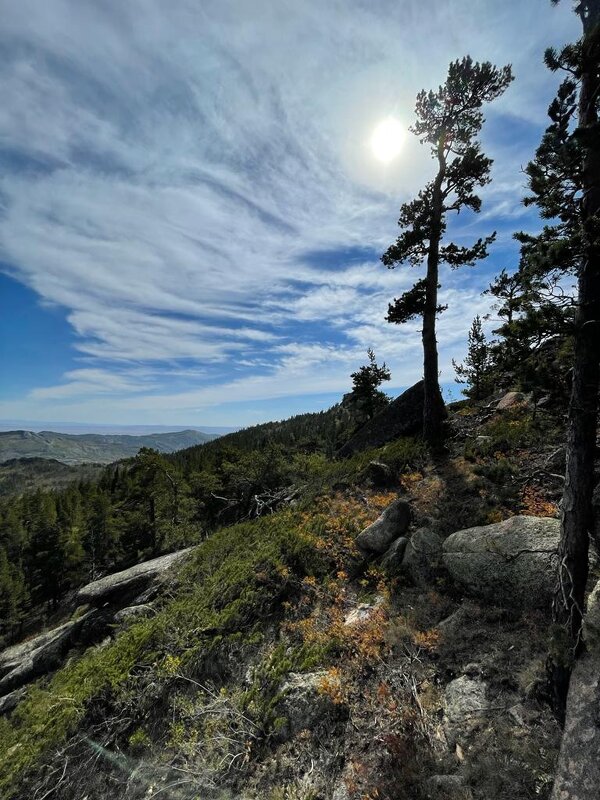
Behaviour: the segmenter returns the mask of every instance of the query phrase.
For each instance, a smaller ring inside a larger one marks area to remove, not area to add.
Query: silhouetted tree
[[[367,352],[369,363],[360,367],[357,371],[351,374],[353,382],[352,394],[366,415],[367,419],[370,419],[389,402],[388,398],[379,388],[382,383],[391,379],[391,374],[385,362],[380,366],[376,363],[376,359],[373,349],[369,348]]]
[[[416,108],[417,122],[410,128],[423,142],[429,144],[432,157],[437,162],[437,174],[415,198],[402,206],[398,223],[402,231],[397,240],[382,256],[383,263],[390,269],[403,262],[416,267],[426,262],[426,276],[389,306],[387,321],[400,324],[421,316],[423,321],[422,336],[424,356],[424,406],[423,435],[430,442],[438,440],[446,413],[440,389],[436,332],[436,316],[445,309],[438,305],[439,272],[440,264],[445,263],[454,268],[464,265],[472,265],[487,255],[488,247],[496,235],[479,239],[470,246],[460,246],[452,242],[443,243],[448,213],[468,208],[475,212],[480,211],[481,201],[475,191],[489,182],[491,160],[483,155],[477,137],[484,120],[481,109],[484,103],[492,101],[504,92],[512,79],[511,66],[498,69],[488,62],[480,64],[467,57],[450,64],[445,83],[435,91],[421,91],[417,97]]]

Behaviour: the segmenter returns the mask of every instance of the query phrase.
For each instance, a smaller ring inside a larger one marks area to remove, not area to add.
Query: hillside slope
[[[166,453],[202,444],[216,438],[215,434],[208,434],[190,429],[176,432],[152,434],[139,436],[94,434],[67,434],[44,431],[38,433],[24,430],[0,432],[0,462],[23,458],[37,458],[54,459],[66,464],[100,463],[107,464],[120,459],[133,456],[143,447],[150,448]]]
[[[544,667],[548,644],[549,611],[540,594],[525,586],[518,604],[508,579],[545,580],[548,549],[522,539],[526,559],[507,556],[507,581],[490,582],[478,571],[480,553],[460,555],[472,563],[459,583],[442,557],[446,539],[462,529],[492,531],[505,519],[517,538],[542,529],[555,532],[560,481],[551,467],[562,437],[561,425],[522,406],[501,413],[462,407],[451,416],[452,435],[447,453],[432,458],[418,441],[405,438],[339,462],[309,455],[297,494],[273,513],[220,529],[199,544],[157,586],[107,605],[105,596],[73,611],[73,602],[55,624],[81,624],[80,639],[61,656],[64,665],[2,699],[7,711],[0,711],[0,791],[8,798],[56,796],[65,800],[127,798],[230,800],[521,800],[549,797],[561,734],[547,701]],[[375,543],[383,524],[365,530],[383,511],[388,520],[393,506],[411,510],[386,533],[400,538]],[[494,545],[488,557],[499,558]]]

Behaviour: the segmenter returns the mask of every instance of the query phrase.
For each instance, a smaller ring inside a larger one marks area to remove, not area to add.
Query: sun
[[[396,119],[391,117],[381,122],[375,129],[370,140],[371,149],[374,155],[377,159],[385,163],[392,161],[401,151],[406,134],[403,125]]]

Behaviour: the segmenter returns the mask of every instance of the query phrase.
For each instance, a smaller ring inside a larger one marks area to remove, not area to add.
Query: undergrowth
[[[136,622],[106,645],[86,650],[80,658],[73,658],[49,680],[32,686],[10,719],[0,718],[0,792],[4,798],[13,797],[23,775],[62,746],[76,729],[85,729],[95,708],[135,707],[136,681],[150,674],[155,683],[169,686],[196,674],[230,641],[258,642],[268,621],[298,602],[297,616],[311,612],[310,586],[342,581],[341,572],[357,560],[354,539],[360,528],[374,519],[393,495],[371,495],[371,500],[331,497],[318,503],[310,514],[307,510],[287,510],[264,518],[223,529],[197,547],[187,565],[179,573],[175,597],[164,597],[155,617]],[[236,700],[242,713],[250,712],[262,735],[267,735],[274,721],[273,702],[280,679],[287,671],[308,669],[327,661],[328,643],[298,641],[293,647],[274,649],[251,687]],[[140,747],[140,735],[134,725],[128,735],[131,747]]]

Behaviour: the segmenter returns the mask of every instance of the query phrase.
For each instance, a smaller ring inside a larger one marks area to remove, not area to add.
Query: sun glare
[[[405,131],[399,120],[392,118],[388,118],[380,123],[375,129],[370,141],[372,152],[377,159],[385,163],[392,161],[401,151],[405,135]]]

